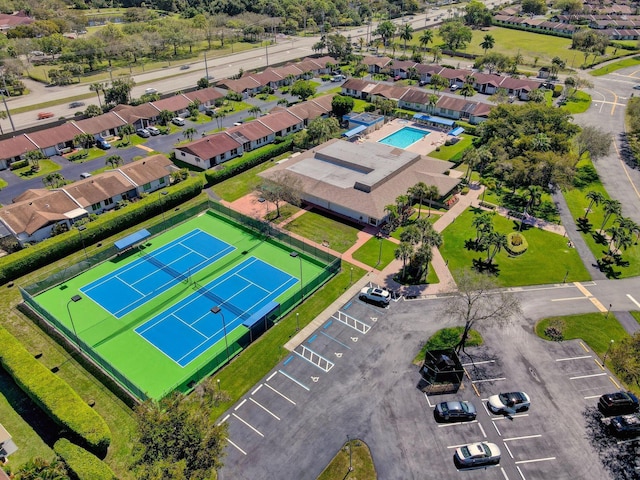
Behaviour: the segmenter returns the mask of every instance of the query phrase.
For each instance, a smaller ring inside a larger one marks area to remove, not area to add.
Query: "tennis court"
[[[258,259],[253,256],[203,287],[196,285],[197,291],[172,307],[135,329],[137,333],[181,366],[185,366],[219,341],[224,339],[225,327],[228,335],[237,327],[292,286],[298,283],[298,279]],[[213,306],[218,306],[223,316],[210,312]]]
[[[120,318],[182,281],[188,282],[189,277],[208,265],[220,259],[236,248],[200,230],[196,229],[148,254],[143,252],[141,258],[81,288],[82,292],[117,318]]]

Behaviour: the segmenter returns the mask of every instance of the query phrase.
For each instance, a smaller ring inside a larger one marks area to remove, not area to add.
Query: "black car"
[[[624,415],[615,417],[611,420],[610,427],[613,434],[620,437],[631,437],[640,435],[640,414],[634,414]]]
[[[465,401],[451,401],[447,402],[442,402],[435,406],[435,412],[437,420],[454,422],[471,421],[475,420],[477,414],[476,409],[472,403]]]
[[[76,108],[81,107],[85,105],[85,103],[80,101],[74,101],[69,104],[69,108]]]
[[[621,391],[618,392],[602,395],[599,400],[598,404],[598,408],[603,415],[607,416],[631,414],[632,413],[638,412],[640,405],[637,397],[633,393]]]

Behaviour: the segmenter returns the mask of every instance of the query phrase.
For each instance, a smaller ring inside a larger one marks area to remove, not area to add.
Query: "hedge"
[[[0,284],[16,279],[26,274],[67,256],[83,248],[83,239],[86,244],[91,244],[104,239],[161,213],[161,209],[167,211],[174,206],[196,196],[202,191],[203,185],[202,178],[198,176],[190,178],[172,187],[161,203],[157,201],[157,195],[152,195],[139,201],[134,202],[119,210],[105,213],[97,216],[96,220],[86,223],[86,228],[81,235],[77,229],[49,238],[22,250],[0,258]]]
[[[9,170],[14,170],[26,167],[29,165],[29,161],[27,160],[21,160],[11,163],[9,167],[11,169]]]
[[[269,160],[288,151],[292,150],[293,146],[293,139],[290,135],[280,143],[267,145],[257,150],[248,153],[241,157],[241,162],[235,163],[225,162],[220,170],[206,170],[205,175],[207,186],[212,186]]]
[[[56,454],[61,457],[72,475],[72,478],[79,480],[117,480],[116,476],[109,466],[93,454],[64,438],[62,438],[55,443],[53,448]]]
[[[526,252],[528,248],[528,243],[526,239],[522,233],[518,232],[512,232],[507,235],[507,244],[505,248],[508,252],[510,254],[514,256],[520,255]]]
[[[0,355],[0,363],[11,376],[19,387],[53,420],[64,429],[68,429],[70,433],[78,437],[79,442],[98,452],[105,452],[111,441],[111,433],[104,419],[87,404],[67,383],[53,373],[30,354],[21,343],[6,330],[0,326],[0,344],[2,348]]]

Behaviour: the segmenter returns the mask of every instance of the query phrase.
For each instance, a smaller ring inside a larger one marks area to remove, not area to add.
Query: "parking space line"
[[[225,423],[225,422],[230,416],[230,414],[227,414],[218,424],[218,426],[220,426]]]
[[[526,480],[526,479],[521,470],[519,467],[520,466],[516,466],[517,469],[522,479],[522,480]]]
[[[528,460],[516,461],[515,463],[516,465],[521,464],[534,463],[538,462],[547,461],[556,460],[556,457],[548,457],[544,458],[534,459]]]
[[[629,294],[625,295],[639,308],[640,308],[640,303],[634,299],[634,297]]]
[[[431,404],[427,394],[426,392],[423,392],[429,406],[429,407],[433,408],[436,406]]]
[[[460,444],[458,445],[448,446],[445,448],[450,449],[456,449],[466,445],[468,444]]]
[[[271,380],[275,375],[279,372],[275,371],[266,379],[267,382]]]
[[[251,392],[251,395],[254,395],[262,388],[263,384],[260,384],[255,390]]]
[[[286,396],[274,388],[267,384],[264,384],[275,393],[279,395],[283,398],[291,403],[291,404],[296,405],[297,405],[296,402],[290,399]]]
[[[244,424],[248,427],[254,431],[259,435],[264,438],[264,434],[263,434],[258,430],[240,417],[234,413],[232,413],[232,417],[233,416]]]
[[[599,395],[596,395],[592,396],[586,396],[583,398],[587,400],[591,399],[598,398],[601,396]]]
[[[506,438],[503,440],[504,442],[520,440],[535,438],[539,438],[543,435],[539,434],[534,435],[524,436],[518,437],[514,437]]]
[[[584,300],[590,298],[588,297],[581,296],[579,297],[569,297],[554,299],[551,300],[552,302],[567,301]]]
[[[510,457],[513,459],[514,457],[507,444],[503,442],[503,443]]]
[[[502,435],[495,422],[492,421],[492,423],[496,431],[499,436],[503,436]]]
[[[592,358],[592,355],[584,355],[586,356],[569,357],[557,359],[554,361],[559,362],[565,361],[578,360]]]
[[[291,360],[292,362],[293,356],[291,356],[287,358],[282,364],[286,366]]]
[[[252,398],[250,398],[251,401],[258,406],[275,418],[279,421],[282,420],[272,412],[258,402],[256,401]]]
[[[340,345],[348,349],[352,349],[347,345],[345,344],[333,337],[329,335],[324,332],[320,332],[321,334],[334,341]]]
[[[234,409],[234,411],[237,411],[247,400],[246,398],[242,400],[241,403],[237,405]]]
[[[484,438],[487,438],[487,436],[484,429],[480,423],[478,421],[478,425]]]
[[[581,340],[579,343],[583,349],[587,352],[589,352],[590,351]]]
[[[228,438],[227,437],[227,441],[244,455],[245,455],[246,457],[247,453],[232,441]]]
[[[329,372],[334,365],[334,363],[310,349],[303,345],[299,345],[293,352],[298,355],[312,364],[325,372]],[[298,348],[302,348],[302,353],[298,352]]]
[[[365,334],[369,331],[371,327],[365,323],[339,310],[337,312],[338,316],[332,315],[332,319],[333,318],[340,322],[361,333]]]
[[[607,375],[606,371],[601,373],[593,374],[577,376],[573,377],[569,377],[570,380],[581,379]]]
[[[605,368],[603,364],[599,363],[600,362],[596,359],[594,359],[594,361],[598,366],[601,370],[605,370]]]
[[[515,414],[517,415],[512,415],[511,414],[510,419],[517,418],[526,417],[530,415],[528,414]],[[509,417],[503,416],[501,417],[492,417],[491,420],[495,422],[496,421],[500,420],[504,420],[508,418]]]
[[[438,428],[442,428],[447,427],[460,425],[465,424],[469,424],[478,423],[477,419],[469,422],[458,422],[442,424],[438,424]]]
[[[615,388],[621,389],[621,386],[617,383],[613,377],[609,376],[610,381],[617,387]]]
[[[618,445],[623,444],[634,442],[638,441],[640,439],[636,438],[631,438],[633,439],[623,440],[616,442]]]
[[[485,411],[489,417],[491,417],[491,413],[489,411],[485,402],[487,402],[488,399],[485,398],[480,400],[482,401],[482,406],[483,406]]]
[[[495,360],[486,360],[488,361],[473,362],[467,363],[463,363],[462,366],[469,366],[485,364],[490,363],[495,363]]]
[[[505,480],[509,480],[509,479],[504,469],[505,468],[500,467],[502,468],[500,468],[502,472],[505,479]]]
[[[506,380],[506,377],[496,377],[498,378],[485,379],[472,381],[473,384],[478,383],[488,382],[495,381],[499,381]]]
[[[303,384],[299,381],[294,378],[281,370],[279,370],[280,373],[289,379],[303,388],[308,391],[310,391],[309,387]]]

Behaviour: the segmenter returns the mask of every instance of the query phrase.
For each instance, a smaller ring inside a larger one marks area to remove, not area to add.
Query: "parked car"
[[[86,179],[92,176],[92,174],[87,172],[84,172],[80,174],[80,178],[82,179]]]
[[[143,138],[148,138],[152,135],[151,134],[147,129],[143,128],[140,128],[136,130],[137,135]]]
[[[488,400],[488,408],[494,413],[502,413],[511,414],[527,410],[530,406],[530,398],[525,392],[510,392],[508,393],[501,393],[497,395],[490,396]]]
[[[145,90],[145,94],[150,95],[150,94],[154,94],[158,93],[157,89],[153,88],[146,88]]]
[[[243,124],[242,121],[238,121],[240,122],[236,122],[232,125],[235,126],[241,126]]]
[[[158,128],[151,126],[149,127],[146,128],[146,129],[152,136],[156,136],[160,134],[160,130]]]
[[[217,110],[217,108],[208,108],[205,110],[205,114],[212,117],[216,114]]]
[[[54,113],[50,112],[39,112],[37,116],[38,120],[50,118],[54,116]]]
[[[438,419],[445,421],[472,421],[476,419],[477,413],[475,406],[471,403],[466,401],[451,401],[447,402],[442,402],[436,405],[435,412]]]
[[[85,105],[85,103],[81,101],[74,101],[69,104],[69,108],[76,108],[81,107]]]
[[[185,119],[181,117],[175,117],[171,120],[172,122],[172,123],[178,126],[184,126],[185,124]]]
[[[460,87],[456,84],[454,84],[450,86],[450,91],[455,91],[459,89]]]
[[[640,435],[640,414],[636,413],[634,414],[624,415],[615,417],[611,420],[610,427],[613,434],[619,437],[631,437]]]
[[[601,396],[598,402],[598,408],[603,415],[607,416],[631,414],[639,411],[639,402],[637,397],[631,392],[620,391],[618,392],[606,394]]]
[[[500,461],[501,455],[500,449],[496,444],[487,442],[480,442],[476,443],[465,445],[456,449],[454,456],[454,462],[458,468],[483,467],[493,465],[498,465]]]
[[[101,149],[106,150],[110,149],[111,148],[111,144],[104,139],[102,138],[100,138],[96,140],[96,146]]]
[[[633,89],[640,90],[640,83],[639,85],[635,85],[633,88]]]
[[[381,306],[387,306],[390,301],[390,293],[386,290],[380,288],[370,287],[366,287],[361,290],[359,295],[359,299],[369,303],[372,303]]]

